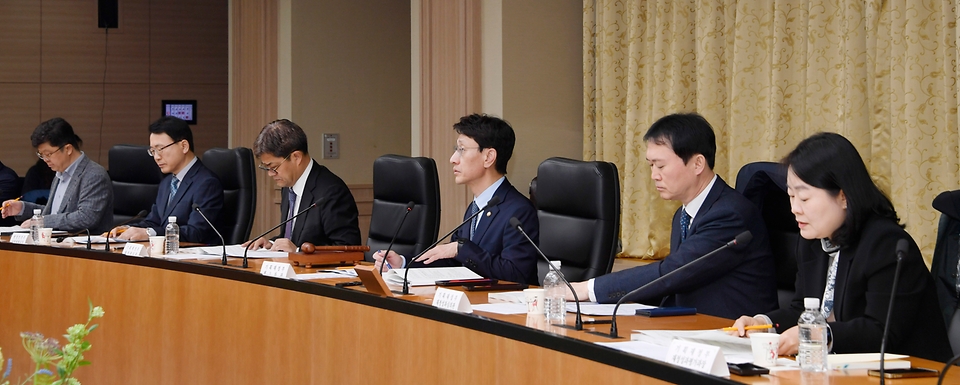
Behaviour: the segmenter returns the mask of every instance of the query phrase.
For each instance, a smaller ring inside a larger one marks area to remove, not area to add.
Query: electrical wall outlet
[[[323,159],[339,159],[339,134],[337,133],[327,134],[329,133],[323,133]]]

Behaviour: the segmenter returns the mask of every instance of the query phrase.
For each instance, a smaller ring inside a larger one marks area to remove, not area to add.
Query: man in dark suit
[[[124,240],[146,240],[149,236],[164,235],[169,217],[175,216],[180,229],[180,241],[187,242],[217,244],[221,242],[215,231],[192,206],[196,203],[211,222],[215,222],[223,206],[223,188],[217,176],[203,165],[195,154],[194,142],[191,129],[185,121],[171,116],[164,116],[149,126],[150,138],[150,147],[144,156],[152,156],[162,172],[168,175],[160,183],[157,198],[147,217],[133,225],[113,229],[110,234]]]
[[[695,307],[701,313],[730,318],[772,310],[777,307],[774,266],[767,233],[758,208],[728,185],[713,172],[716,149],[714,132],[708,122],[698,114],[676,114],[664,117],[653,124],[644,137],[647,144],[646,157],[658,192],[663,199],[680,201],[683,205],[674,215],[671,238],[671,254],[661,261],[605,275],[586,282],[575,283],[574,287],[580,297],[603,303],[613,303],[631,291],[704,256],[748,229],[753,235],[750,244],[726,249],[654,286],[642,291],[633,300],[665,306]]]
[[[253,145],[254,154],[261,160],[260,169],[266,171],[281,188],[281,216],[284,221],[314,204],[315,207],[282,227],[280,235],[272,240],[258,239],[252,249],[263,247],[270,250],[292,252],[297,251],[304,242],[309,242],[317,246],[328,245],[361,245],[357,206],[351,192],[341,178],[313,160],[309,154],[306,135],[298,125],[286,119],[280,119],[265,125]]]
[[[537,284],[536,249],[509,222],[512,217],[518,218],[524,229],[534,241],[538,243],[539,225],[536,209],[527,198],[518,192],[505,177],[507,164],[512,154],[515,142],[515,135],[511,126],[502,119],[485,115],[473,114],[462,118],[454,127],[459,136],[450,160],[452,164],[456,183],[465,185],[475,197],[464,216],[464,220],[486,206],[493,196],[501,198],[499,204],[480,213],[476,220],[463,226],[451,238],[452,242],[434,247],[426,252],[418,259],[410,263],[410,267],[427,266],[464,266],[485,277],[530,284]],[[387,259],[389,265],[393,267],[405,266],[406,258],[391,251]],[[383,258],[382,250],[373,254],[379,266]]]
[[[39,124],[31,135],[31,143],[37,150],[37,156],[47,164],[56,174],[50,188],[50,195],[47,204],[41,205],[29,202],[10,200],[4,202],[2,212],[4,218],[15,215],[22,221],[21,227],[30,227],[34,209],[42,209],[45,227],[74,232],[86,229],[98,233],[109,229],[113,221],[113,192],[108,174],[104,168],[86,156],[81,150],[82,141],[68,122],[61,118],[54,118]]]

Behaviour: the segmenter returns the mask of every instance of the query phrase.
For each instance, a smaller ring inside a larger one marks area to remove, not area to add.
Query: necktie
[[[474,216],[471,221],[470,234],[470,240],[474,239],[473,238],[478,221],[478,216]],[[479,208],[475,202],[471,202],[468,208],[468,217],[472,216],[478,212]]]
[[[691,219],[692,219],[690,215],[683,208],[681,211],[680,225],[681,229],[681,236],[680,238],[681,242],[684,241],[687,236],[688,227],[689,227]]]
[[[178,189],[179,181],[176,177],[171,178],[170,187],[170,193],[168,197],[168,204],[172,201]]]
[[[821,239],[823,249],[830,257],[830,265],[827,272],[827,279],[821,307],[821,313],[825,319],[829,318],[832,312],[834,306],[835,288],[839,257],[839,251],[840,247],[834,245],[827,239]]]
[[[295,215],[295,210],[297,197],[296,193],[291,189],[293,188],[288,188],[288,209],[286,219],[289,219]],[[290,221],[285,225],[285,229],[284,233],[285,237],[292,240],[293,239],[292,235],[294,223],[294,221]]]

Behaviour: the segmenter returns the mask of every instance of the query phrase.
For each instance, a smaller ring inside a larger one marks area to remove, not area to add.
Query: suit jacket
[[[776,309],[777,303],[774,260],[770,250],[768,235],[759,209],[718,177],[689,228],[687,238],[680,243],[680,208],[674,215],[671,239],[671,254],[661,261],[601,276],[594,280],[594,291],[598,301],[604,303],[614,303],[629,292],[698,259],[728,242],[744,231],[749,230],[754,237],[749,244],[729,247],[657,284],[642,291],[638,297],[630,300],[659,303],[663,306],[682,306],[695,307],[700,313],[729,318],[736,318],[744,314],[757,314]]]
[[[323,166],[314,161],[304,189],[303,196],[297,197],[300,201],[299,210],[303,210],[313,203],[317,203],[317,207],[305,213],[296,219],[293,234],[285,234],[285,226],[281,226],[281,232],[279,238],[288,238],[298,247],[305,242],[309,242],[317,246],[336,245],[361,245],[361,239],[358,218],[358,211],[354,198],[345,183],[336,175]],[[282,220],[286,220],[289,204],[287,197],[289,188],[283,188],[281,192],[282,197],[281,206]]]
[[[180,227],[180,241],[209,244],[220,244],[221,241],[214,230],[192,206],[195,202],[211,222],[215,224],[219,214],[223,207],[223,188],[217,176],[211,171],[198,159],[179,184],[176,194],[168,204],[170,189],[170,181],[175,175],[170,173],[160,183],[156,200],[147,217],[134,226],[153,228],[157,235],[164,235],[168,216],[177,216],[177,223]]]
[[[72,232],[88,229],[92,233],[101,233],[109,230],[113,224],[113,191],[110,179],[105,169],[84,155],[78,162],[73,178],[63,196],[58,214],[50,215],[52,208],[49,204],[42,206],[29,202],[24,202],[24,209],[18,219],[23,220],[32,218],[33,209],[41,208],[44,216],[44,226],[61,230]],[[50,204],[58,189],[59,178],[54,178],[50,191]]]
[[[529,284],[537,284],[537,252],[534,246],[509,223],[511,217],[517,217],[525,231],[534,242],[539,242],[539,222],[536,209],[528,199],[520,193],[506,179],[493,194],[501,198],[501,203],[481,214],[482,218],[478,224],[471,242],[469,224],[464,225],[450,238],[454,242],[463,241],[455,258],[440,260],[427,265],[417,262],[411,263],[411,267],[425,266],[430,267],[455,266],[464,266],[484,277]],[[465,213],[464,220],[470,216]]]
[[[913,239],[891,219],[874,218],[865,223],[859,241],[840,250],[835,287],[833,314],[837,321],[829,323],[834,337],[833,351],[837,353],[879,352],[896,267],[895,244],[901,239],[909,240],[910,248],[902,263],[887,344],[889,352],[921,357],[942,362],[949,360],[952,355],[932,278]],[[825,287],[829,256],[822,249],[820,240],[800,240],[798,247],[798,271],[796,283],[796,294],[789,307],[768,313],[779,333],[796,325],[803,308],[803,297],[814,297],[822,299]]]

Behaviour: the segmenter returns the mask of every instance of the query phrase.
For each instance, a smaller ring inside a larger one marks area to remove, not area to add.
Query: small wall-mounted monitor
[[[197,100],[162,100],[162,116],[173,116],[181,119],[185,121],[189,124],[197,124]]]

